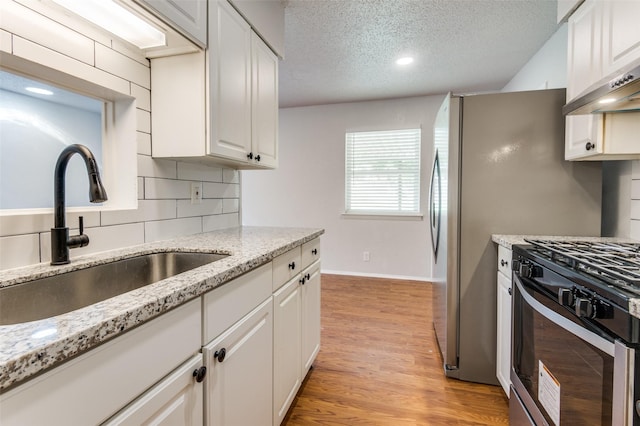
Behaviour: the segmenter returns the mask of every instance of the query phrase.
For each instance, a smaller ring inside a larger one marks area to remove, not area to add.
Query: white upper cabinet
[[[259,38],[240,14],[225,0],[209,3],[209,43],[206,52],[154,59],[151,66],[152,100],[152,156],[159,158],[172,158],[184,161],[209,162],[226,165],[236,168],[277,168],[278,140],[278,59],[264,42]]]
[[[603,19],[602,23],[603,27],[602,31],[603,37],[602,49],[603,65],[603,72],[604,76],[610,75],[625,69],[630,65],[640,63],[640,1],[619,1],[603,1]]]
[[[568,19],[568,57],[567,102],[575,99],[612,79],[617,75],[640,63],[640,2],[620,0],[586,0]],[[565,160],[615,160],[640,158],[640,112],[616,113],[566,116]]]
[[[269,46],[280,58],[284,58],[284,34],[285,2],[280,0],[230,0],[233,5],[244,17],[250,24],[254,30]]]
[[[151,10],[155,14],[178,30],[201,47],[206,47],[207,43],[207,0],[135,0],[135,1]]]

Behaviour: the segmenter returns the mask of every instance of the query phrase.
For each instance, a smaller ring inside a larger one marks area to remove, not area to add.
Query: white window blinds
[[[407,129],[402,130],[360,132],[346,133],[346,183],[345,187],[346,201],[346,213],[357,214],[384,214],[397,215],[418,214],[420,207],[420,159],[421,129]]]

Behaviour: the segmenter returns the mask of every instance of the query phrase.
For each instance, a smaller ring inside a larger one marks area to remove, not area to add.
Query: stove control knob
[[[564,288],[560,288],[558,291],[558,301],[561,305],[570,307],[573,306],[574,302],[574,297],[573,293],[571,289]]]
[[[533,269],[532,264],[528,262],[521,262],[519,268],[519,275],[526,278],[531,278]]]
[[[575,312],[577,316],[581,317],[592,318],[596,318],[596,310],[594,305],[589,299],[581,298],[576,298],[575,303]]]

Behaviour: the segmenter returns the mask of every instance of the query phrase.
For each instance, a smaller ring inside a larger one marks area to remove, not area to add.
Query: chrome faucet
[[[56,165],[54,175],[54,226],[51,230],[51,265],[58,265],[70,263],[69,254],[69,248],[83,247],[89,244],[89,237],[83,233],[83,217],[79,216],[79,235],[69,236],[69,228],[65,226],[65,175],[68,162],[73,155],[77,153],[82,157],[85,163],[89,180],[89,198],[92,204],[107,201],[107,195],[101,181],[98,168],[92,152],[85,145],[75,144],[66,147],[59,156]]]

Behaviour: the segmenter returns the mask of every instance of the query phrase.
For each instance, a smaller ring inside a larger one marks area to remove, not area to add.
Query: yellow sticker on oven
[[[560,424],[560,383],[544,364],[539,359],[538,401],[544,408],[551,419],[556,426]]]

